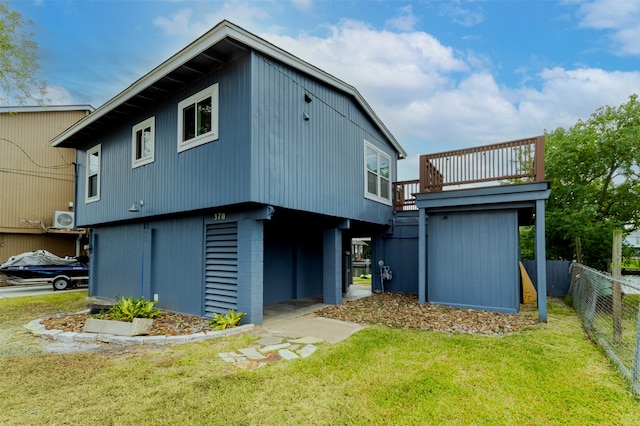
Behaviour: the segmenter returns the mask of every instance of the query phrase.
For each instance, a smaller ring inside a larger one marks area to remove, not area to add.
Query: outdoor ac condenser
[[[75,225],[74,216],[74,212],[60,211],[54,211],[52,223],[53,223],[52,228],[65,229],[73,229]]]

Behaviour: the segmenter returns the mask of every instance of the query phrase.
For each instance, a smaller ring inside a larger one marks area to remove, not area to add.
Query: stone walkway
[[[231,352],[218,353],[218,356],[225,361],[231,363],[240,368],[251,370],[279,360],[290,360],[308,357],[316,351],[318,343],[324,342],[324,340],[316,337],[307,337],[291,339],[287,339],[266,334],[261,337],[254,345]]]

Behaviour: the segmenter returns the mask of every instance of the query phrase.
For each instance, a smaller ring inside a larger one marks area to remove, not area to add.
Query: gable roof
[[[364,99],[354,87],[266,41],[259,37],[228,21],[224,20],[202,36],[177,53],[90,114],[52,140],[50,145],[64,147],[77,147],[86,137],[109,127],[122,117],[151,105],[163,94],[181,87],[195,77],[222,67],[239,55],[252,49],[269,56],[324,83],[351,96],[394,147],[400,158],[406,158],[406,152]]]

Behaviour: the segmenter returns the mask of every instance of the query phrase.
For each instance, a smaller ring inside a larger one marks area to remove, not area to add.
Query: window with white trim
[[[101,145],[96,145],[96,146],[88,150],[86,156],[87,181],[86,182],[86,202],[92,202],[100,199],[100,182],[101,160]]]
[[[178,153],[186,150],[218,139],[218,82],[182,101],[178,105]]]
[[[132,167],[135,168],[150,163],[154,161],[155,133],[155,117],[152,117],[138,124],[132,128]]]
[[[391,205],[391,157],[365,140],[365,197],[376,201]]]

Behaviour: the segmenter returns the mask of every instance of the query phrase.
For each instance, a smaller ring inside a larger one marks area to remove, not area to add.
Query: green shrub
[[[245,313],[241,312],[237,312],[233,309],[230,309],[228,314],[219,314],[214,312],[212,315],[213,319],[209,321],[209,325],[215,330],[223,330],[227,328],[235,327],[241,320],[244,317]]]
[[[115,305],[109,310],[108,315],[111,319],[121,321],[132,322],[134,318],[157,318],[161,316],[161,311],[153,306],[158,302],[152,301],[148,301],[141,297],[137,299],[133,297],[127,298],[122,297],[116,305]]]

